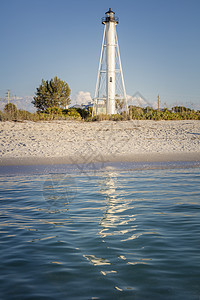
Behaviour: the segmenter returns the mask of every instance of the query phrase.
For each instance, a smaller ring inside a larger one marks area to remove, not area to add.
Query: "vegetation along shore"
[[[200,112],[183,106],[175,106],[170,109],[166,108],[160,109],[154,109],[148,105],[146,108],[130,105],[129,104],[128,111],[123,111],[119,108],[123,107],[123,103],[119,103],[116,98],[116,110],[118,113],[111,115],[102,114],[94,115],[92,111],[92,107],[90,106],[86,108],[80,106],[78,107],[69,107],[71,102],[70,95],[71,91],[67,83],[56,77],[50,80],[42,80],[42,82],[36,90],[32,103],[37,110],[34,114],[26,110],[18,109],[14,103],[7,103],[2,111],[0,111],[0,121],[21,121],[25,120],[38,121],[65,120],[93,121],[110,120],[114,121],[135,120],[200,120]]]

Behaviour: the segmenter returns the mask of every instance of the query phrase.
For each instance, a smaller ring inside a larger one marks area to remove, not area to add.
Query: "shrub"
[[[48,114],[55,115],[62,115],[62,109],[58,107],[54,106],[55,107],[51,107],[47,108],[45,112]]]
[[[81,120],[81,116],[79,112],[74,108],[70,108],[62,111],[65,113],[67,113],[65,114],[73,119],[80,120]]]

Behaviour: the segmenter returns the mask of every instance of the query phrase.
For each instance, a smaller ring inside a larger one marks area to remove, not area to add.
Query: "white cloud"
[[[88,102],[92,102],[92,98],[90,92],[79,91],[72,99],[72,103],[70,104],[80,104],[78,105],[84,104],[88,104]]]
[[[141,107],[146,106],[148,105],[146,101],[141,97],[139,96],[135,96],[127,95],[127,99],[128,105],[140,106]]]
[[[135,95],[131,96],[132,95],[127,95],[127,101],[128,105],[131,105],[143,107],[150,106],[155,109],[156,107],[157,109],[157,103],[156,101],[153,103],[148,102],[140,93],[136,93]],[[81,105],[82,104],[88,104],[88,102],[93,102],[90,92],[80,91],[72,97],[71,105],[77,104]]]
[[[27,96],[23,97],[16,97],[13,102],[15,105],[16,103],[17,108],[20,109],[27,110],[33,113],[34,111],[35,113],[36,109],[32,103],[31,103],[33,100],[33,96]]]
[[[28,96],[20,97],[16,96],[11,98],[10,99],[10,103],[12,103],[16,105],[17,109],[26,110],[27,110],[32,113],[36,111],[36,109],[32,103],[31,103],[33,100],[33,96]],[[7,99],[2,100],[0,103],[0,110],[2,110],[2,112],[4,108],[7,103]]]
[[[154,107],[155,103],[153,104],[152,104],[147,100],[139,93],[134,94],[136,95],[130,96],[132,95],[127,95],[127,101],[128,105],[138,106],[140,107],[144,107],[149,106]]]

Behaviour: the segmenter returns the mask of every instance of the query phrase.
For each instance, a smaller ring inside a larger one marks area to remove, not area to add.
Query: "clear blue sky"
[[[155,101],[159,92],[162,103],[166,102],[170,105],[176,103],[183,104],[191,102],[200,108],[200,0],[109,0],[96,1],[92,0],[0,0],[1,7],[0,14],[0,40],[1,44],[0,65],[0,96],[3,97],[7,89],[18,96],[33,95],[41,82],[42,77],[46,80],[57,76],[68,83],[72,91],[72,96],[81,91],[90,92],[93,98],[94,94],[104,26],[101,23],[101,19],[110,6],[120,19],[117,29],[122,64],[127,94],[132,95],[138,91],[151,102]]]

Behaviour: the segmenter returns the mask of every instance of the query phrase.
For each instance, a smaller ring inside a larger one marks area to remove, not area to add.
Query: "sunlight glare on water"
[[[0,177],[1,182],[0,207],[0,242],[1,248],[0,299],[184,299],[200,299],[200,177],[199,168],[136,170],[118,170],[111,167],[92,173],[50,173],[11,175],[4,175]]]

